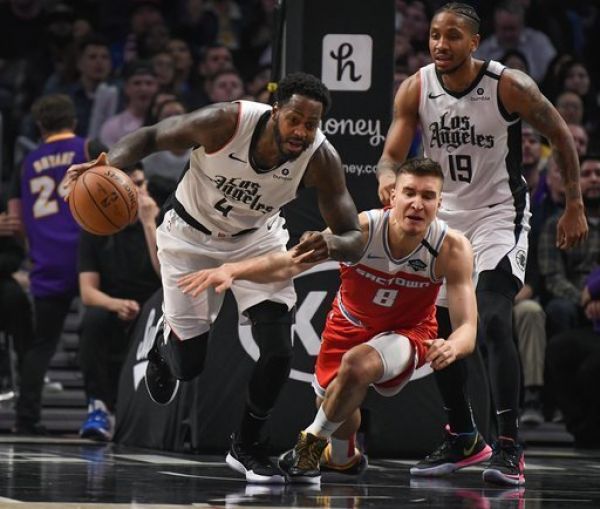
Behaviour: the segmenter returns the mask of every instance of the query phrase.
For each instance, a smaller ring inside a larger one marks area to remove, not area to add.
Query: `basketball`
[[[81,174],[77,179],[69,197],[69,207],[74,218],[83,229],[95,235],[110,235],[116,233],[135,221],[137,214],[137,192],[133,183],[129,176],[119,169],[108,166],[98,166],[90,169]]]

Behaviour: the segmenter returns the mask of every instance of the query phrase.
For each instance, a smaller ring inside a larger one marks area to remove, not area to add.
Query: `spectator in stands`
[[[79,285],[82,301],[86,307],[81,327],[80,340],[80,358],[88,404],[88,415],[80,429],[80,436],[103,441],[111,440],[114,427],[114,410],[116,402],[119,373],[129,347],[128,328],[137,316],[144,302],[160,287],[158,258],[156,252],[156,220],[159,210],[155,201],[148,195],[142,165],[138,164],[126,170],[138,189],[138,221],[112,236],[97,236],[86,232],[82,233],[79,249]]]
[[[76,136],[74,130],[76,121],[74,103],[65,95],[49,95],[38,99],[31,110],[40,132],[44,143],[26,157],[21,172],[16,173],[9,208],[15,212],[23,224],[29,247],[29,254],[32,264],[30,279],[34,305],[34,339],[25,352],[20,367],[20,394],[17,402],[15,431],[20,434],[44,434],[45,430],[41,423],[41,396],[46,370],[59,342],[64,320],[70,308],[72,300],[78,293],[76,256],[80,230],[73,218],[59,186],[69,165],[76,162],[84,162],[96,156],[102,147]]]
[[[524,9],[522,3],[517,0],[507,0],[494,8],[494,33],[482,41],[475,55],[478,58],[499,60],[509,49],[517,49],[526,55],[530,76],[539,83],[544,78],[548,65],[555,55],[556,51],[549,38],[542,32],[526,27],[524,23]]]
[[[527,59],[523,53],[517,49],[510,49],[504,53],[504,55],[498,60],[502,63],[508,67],[513,69],[517,69],[529,75],[529,67]]]
[[[574,140],[578,156],[583,157],[587,153],[588,149],[589,141],[589,137],[587,132],[582,125],[575,124],[568,124],[569,130],[570,130]]]
[[[189,159],[191,149],[181,149],[179,150],[167,150],[156,152],[143,159],[144,172],[148,180],[156,176],[160,176],[176,184]],[[173,116],[185,114],[186,112],[185,106],[179,100],[173,99],[164,102],[158,106],[157,115],[157,122]]]
[[[584,108],[582,99],[575,92],[569,91],[565,91],[559,94],[555,102],[556,108],[567,124],[583,125],[583,118]]]
[[[25,257],[25,251],[20,234],[21,228],[21,222],[17,215],[7,212],[4,197],[0,197],[0,331],[12,336],[12,342],[17,358],[17,365],[23,361],[23,353],[29,346],[33,339],[33,320],[31,304],[25,291],[13,275],[20,269]],[[14,397],[16,380],[12,376],[10,365],[10,349],[7,341],[2,351],[6,357],[0,359],[3,370],[0,376],[9,378],[12,386],[1,386],[2,390],[8,390]]]
[[[244,84],[241,77],[237,71],[233,69],[218,71],[210,80],[208,88],[208,96],[211,103],[235,101],[241,99],[244,95]]]
[[[216,43],[221,44],[233,51],[238,50],[241,45],[243,22],[242,10],[235,0],[212,0],[206,7],[213,12],[217,20],[217,30],[215,39]]]
[[[180,38],[171,38],[167,45],[167,49],[173,58],[175,71],[173,91],[179,96],[188,104],[193,104],[199,100],[198,95],[202,93],[198,88],[198,79],[194,72],[195,64],[194,57],[191,48],[187,42]]]
[[[245,18],[243,28],[242,44],[237,54],[236,64],[243,75],[247,75],[252,74],[254,68],[259,61],[262,55],[272,51],[271,44],[273,33],[275,29],[276,10],[279,0],[258,0],[254,4],[247,5],[244,14]],[[252,95],[256,95],[255,91]]]
[[[129,63],[124,70],[124,84],[123,89],[127,102],[126,109],[120,113],[109,118],[102,126],[100,133],[100,140],[109,147],[113,145],[125,135],[134,131],[143,125],[145,117],[148,113],[152,101],[158,90],[158,82],[151,63],[143,61],[135,61]]]
[[[130,26],[130,30],[126,37],[112,46],[111,52],[114,68],[119,69],[128,63],[140,59],[141,57],[138,46],[140,42],[151,27],[157,24],[164,24],[164,18],[161,9],[161,0],[131,0]]]
[[[107,41],[100,35],[92,34],[82,39],[79,43],[77,50],[77,66],[79,73],[79,78],[76,83],[62,89],[61,92],[67,93],[74,102],[77,117],[76,134],[84,137],[88,135],[90,121],[98,87],[102,84],[107,82],[112,70],[112,65],[110,57],[110,49]]]
[[[590,131],[596,128],[599,122],[600,108],[597,101],[596,90],[592,83],[588,69],[584,62],[576,59],[572,59],[564,64],[561,68],[558,77],[558,92],[569,91],[576,93],[581,99],[583,103],[583,125]]]
[[[407,65],[409,56],[413,53],[413,50],[408,35],[401,31],[396,31],[395,35],[394,44],[394,60],[396,65]]]
[[[412,49],[416,51],[428,51],[429,31],[429,26],[432,14],[427,4],[422,0],[411,0],[406,7],[402,24],[402,31],[408,36]]]
[[[204,0],[183,0],[181,8],[181,12],[178,18],[178,32],[182,39],[186,41],[197,51],[201,48],[214,43],[216,37],[218,26],[218,21],[215,13],[206,8]]]
[[[198,98],[198,104],[193,108],[188,104],[189,110],[206,105],[211,102],[208,96],[208,88],[210,85],[210,79],[218,72],[222,70],[234,68],[233,63],[233,59],[231,51],[225,46],[219,44],[215,44],[205,48],[202,54],[198,67],[198,73],[202,83],[202,89],[203,97]]]
[[[589,317],[594,319],[594,326],[581,328],[564,332],[554,337],[548,348],[548,369],[561,383],[556,385],[556,397],[558,406],[563,413],[567,430],[575,437],[575,447],[600,449],[600,437],[597,432],[600,427],[600,402],[597,389],[597,378],[600,371],[600,328],[597,324],[600,317],[598,310],[600,306],[600,270],[596,269],[589,276],[584,290],[587,296],[583,302]]]
[[[544,363],[546,339],[545,316],[543,308],[539,301],[539,270],[537,264],[537,240],[539,231],[529,230],[529,247],[526,266],[524,285],[515,297],[513,312],[514,327],[520,355],[523,375],[524,396],[523,407],[520,417],[521,424],[536,425],[543,423],[541,395],[544,377]],[[527,182],[530,195],[538,187],[540,167],[543,163],[541,156],[541,136],[529,124],[523,124],[521,137],[522,141],[522,160],[523,174]]]
[[[573,329],[589,322],[581,305],[581,299],[587,277],[597,265],[600,258],[600,228],[591,228],[587,239],[581,244],[568,251],[561,251],[555,244],[554,239],[558,217],[554,216],[544,224],[540,237],[538,248],[539,266],[545,289],[550,297],[545,307],[548,320],[547,325],[549,338],[561,332]],[[600,217],[598,208],[595,204],[600,183],[600,178],[595,169],[597,160],[588,158],[581,161],[581,188],[583,200],[586,205],[586,216],[590,224],[597,224]]]
[[[157,52],[152,58],[152,63],[154,71],[156,75],[159,89],[159,92],[164,92],[172,94],[175,94],[175,62],[173,56],[168,50]]]
[[[149,60],[157,53],[167,50],[167,46],[170,40],[170,28],[164,23],[156,23],[149,28],[143,35],[140,40],[138,46],[138,52],[140,59]]]
[[[600,398],[597,389],[598,374],[600,369],[600,271],[597,267],[598,259],[598,234],[596,228],[589,231],[595,235],[588,240],[588,248],[595,257],[596,268],[590,272],[584,282],[578,303],[586,318],[578,329],[565,331],[552,338],[548,347],[548,369],[552,374],[552,378],[561,382],[554,385],[557,403],[564,415],[567,429],[575,436],[575,446],[596,448],[600,447]],[[596,225],[600,214],[600,157],[588,156],[582,164],[581,169],[582,189],[583,182],[587,182],[587,191],[584,196],[588,217],[596,219]]]
[[[44,47],[47,51],[40,54],[42,61],[34,63],[45,68],[51,64],[51,73],[45,82],[43,89],[43,94],[62,92],[64,88],[72,84],[77,78],[77,73],[75,55],[75,43],[73,32],[74,13],[70,6],[63,3],[56,3],[49,8],[46,13],[46,38]]]

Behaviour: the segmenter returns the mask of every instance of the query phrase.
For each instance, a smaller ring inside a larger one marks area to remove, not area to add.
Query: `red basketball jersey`
[[[427,325],[434,327],[434,335],[437,328],[435,317],[435,302],[443,280],[435,278],[435,261],[447,231],[446,223],[438,219],[434,220],[421,243],[408,255],[401,259],[395,259],[389,246],[388,233],[389,210],[376,209],[367,212],[369,220],[369,240],[360,260],[355,264],[341,264],[341,284],[337,299],[340,310],[347,320],[357,326],[380,332],[412,328]]]

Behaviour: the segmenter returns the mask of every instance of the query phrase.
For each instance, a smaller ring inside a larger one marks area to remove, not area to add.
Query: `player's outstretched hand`
[[[390,204],[391,194],[392,190],[394,189],[396,177],[390,174],[383,174],[379,176],[378,195],[381,202],[384,206],[388,206]]]
[[[104,151],[97,158],[86,163],[71,165],[68,169],[63,179],[60,184],[60,193],[64,198],[65,201],[67,201],[77,179],[81,174],[90,169],[97,166],[105,166],[109,165],[107,155]]]
[[[184,294],[196,297],[208,288],[213,287],[217,293],[221,293],[230,288],[233,282],[233,278],[226,264],[216,268],[200,270],[184,276],[178,280],[177,284]]]
[[[424,340],[425,344],[429,347],[425,358],[430,364],[431,368],[437,371],[446,367],[457,359],[455,350],[452,341],[447,341],[441,338],[438,338],[434,340]]]
[[[326,232],[312,231],[306,231],[302,235],[298,244],[294,248],[295,253],[293,258],[297,263],[299,258],[302,263],[315,263],[323,261],[330,257],[330,248],[329,244],[332,239],[332,234]]]

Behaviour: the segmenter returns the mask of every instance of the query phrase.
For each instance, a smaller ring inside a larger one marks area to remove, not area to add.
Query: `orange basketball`
[[[108,166],[98,166],[87,170],[79,176],[69,196],[69,207],[74,218],[83,229],[95,235],[111,235],[121,230],[131,223],[135,221],[137,214],[137,192],[131,179],[122,171],[116,168]]]

